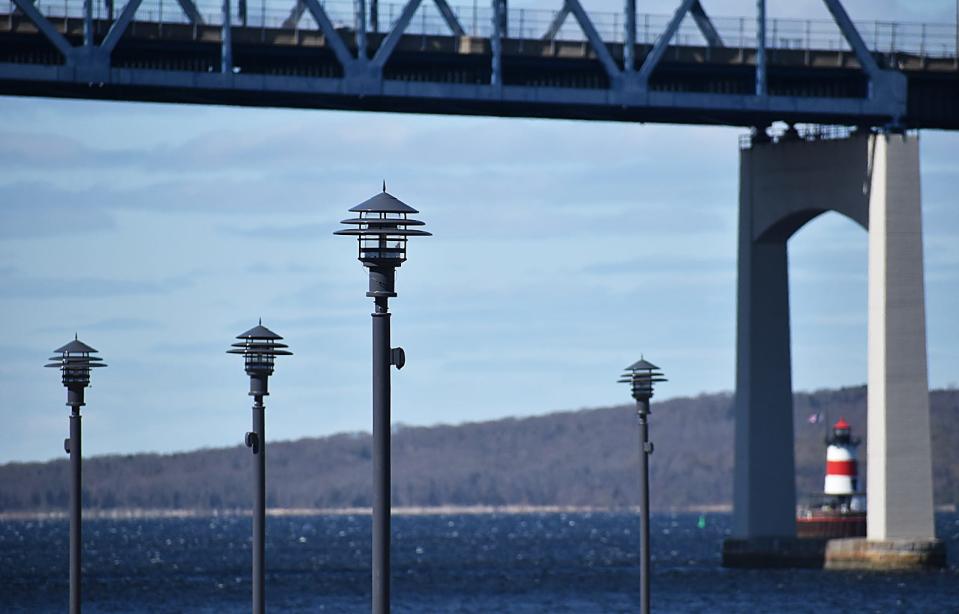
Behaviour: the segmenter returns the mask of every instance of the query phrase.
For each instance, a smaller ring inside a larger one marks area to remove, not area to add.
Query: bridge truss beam
[[[323,33],[323,45],[333,53],[343,75],[319,77],[235,74],[232,48],[235,28],[229,19],[230,0],[224,0],[220,74],[113,66],[111,55],[133,20],[142,0],[130,0],[98,46],[90,33],[77,48],[28,0],[12,1],[64,57],[63,65],[0,63],[0,92],[54,91],[69,96],[165,100],[172,89],[185,99],[196,98],[231,104],[270,104],[253,102],[258,93],[271,100],[285,99],[295,106],[311,107],[438,109],[444,99],[455,108],[446,112],[462,113],[464,108],[483,108],[482,114],[506,115],[525,114],[524,109],[534,109],[537,115],[564,117],[616,116],[638,120],[662,116],[676,117],[679,121],[756,125],[773,120],[878,125],[897,125],[907,110],[906,77],[898,71],[880,68],[838,0],[823,0],[856,56],[869,82],[866,96],[858,98],[815,96],[770,95],[766,90],[763,44],[757,50],[756,94],[657,90],[653,78],[682,21],[690,15],[711,49],[724,46],[699,0],[681,0],[671,20],[635,70],[635,19],[624,19],[628,46],[619,62],[597,31],[580,0],[563,0],[562,9],[546,34],[553,37],[570,13],[584,32],[591,55],[605,73],[608,87],[582,88],[509,84],[504,77],[504,56],[506,0],[493,0],[493,33],[489,39],[490,61],[489,83],[464,83],[405,81],[387,76],[385,70],[422,0],[409,0],[385,37],[367,37],[366,2],[358,2],[353,34],[354,52],[330,20],[319,0],[296,0],[288,22],[295,22],[308,9]],[[446,0],[434,0],[454,37],[463,37],[464,30]],[[199,24],[202,19],[191,0],[178,0],[192,23]],[[95,96],[83,96],[81,91],[92,84],[98,90]],[[626,1],[623,10],[635,12],[635,2]],[[761,41],[765,20],[759,18],[758,33]],[[762,17],[764,0],[757,0],[757,9]]]

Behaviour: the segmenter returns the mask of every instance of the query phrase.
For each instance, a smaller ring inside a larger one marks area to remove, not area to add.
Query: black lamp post
[[[366,296],[374,298],[375,309],[372,315],[373,349],[372,354],[373,458],[373,547],[372,608],[374,614],[389,613],[390,565],[390,364],[402,369],[406,356],[401,348],[390,349],[390,314],[388,310],[388,298],[397,296],[394,290],[395,271],[406,259],[406,246],[409,236],[430,236],[431,233],[410,227],[422,226],[423,222],[407,217],[419,212],[387,193],[384,182],[383,191],[349,210],[360,215],[341,222],[353,227],[334,233],[338,235],[356,236],[358,240],[358,258],[369,270],[369,290]]]
[[[640,460],[641,522],[640,550],[641,568],[640,596],[641,600],[641,614],[648,614],[650,607],[650,590],[649,585],[650,573],[649,488],[648,484],[649,468],[649,456],[653,451],[653,445],[648,438],[648,417],[650,413],[650,399],[653,395],[653,384],[667,381],[659,368],[641,357],[639,361],[627,367],[619,382],[631,384],[632,397],[636,400],[639,420],[641,440]]]
[[[264,581],[265,577],[265,522],[266,500],[265,456],[266,449],[264,396],[268,396],[268,377],[273,374],[275,356],[292,355],[285,344],[278,342],[283,338],[262,325],[262,320],[256,326],[236,337],[243,341],[233,344],[227,353],[244,355],[245,371],[250,377],[250,396],[254,397],[252,412],[253,432],[246,432],[245,443],[254,453],[255,485],[253,520],[253,564],[252,573],[254,614],[263,614],[265,607]]]
[[[98,351],[78,340],[75,335],[75,340],[53,351],[58,355],[49,358],[52,362],[44,366],[59,368],[62,374],[62,383],[67,389],[67,405],[71,406],[70,425],[70,437],[64,440],[65,451],[70,455],[71,476],[69,569],[70,577],[70,614],[79,614],[81,601],[81,511],[82,501],[81,478],[81,422],[80,407],[84,406],[84,390],[90,383],[90,369],[107,366],[100,357],[92,356]]]

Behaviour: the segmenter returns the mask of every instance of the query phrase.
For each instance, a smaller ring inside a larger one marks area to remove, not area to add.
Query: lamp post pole
[[[254,457],[255,488],[253,514],[252,593],[254,614],[263,614],[265,610],[265,524],[266,502],[266,461],[265,410],[263,395],[254,395],[252,411],[252,425],[254,438],[246,437],[246,445],[250,447]]]
[[[254,455],[254,483],[252,570],[252,610],[254,614],[263,614],[265,610],[265,526],[266,504],[266,452],[264,396],[268,396],[268,378],[274,372],[275,356],[291,355],[287,345],[279,342],[283,338],[264,326],[261,320],[257,326],[236,337],[242,341],[232,344],[227,353],[244,355],[245,369],[250,378],[250,395],[254,400],[252,408],[252,432],[246,432],[245,442]]]
[[[70,503],[69,572],[70,580],[70,614],[79,614],[81,607],[82,524],[81,520],[82,508],[82,446],[81,419],[80,408],[84,403],[82,402],[71,404],[70,427],[70,437],[64,442],[66,451],[69,455],[71,480]]]
[[[98,351],[78,340],[75,335],[75,340],[53,351],[58,355],[49,358],[52,362],[44,366],[61,369],[62,383],[67,389],[67,404],[72,409],[69,420],[70,428],[70,437],[64,441],[64,448],[70,457],[70,474],[71,478],[70,497],[69,574],[70,585],[69,596],[69,614],[79,614],[81,609],[82,519],[82,466],[81,419],[80,408],[85,405],[84,390],[90,383],[90,372],[92,368],[108,366],[98,357],[92,355]]]
[[[391,476],[391,443],[390,422],[391,412],[390,349],[390,314],[388,310],[388,297],[374,298],[375,308],[372,317],[372,399],[373,421],[373,512],[372,561],[373,567],[372,590],[372,611],[376,614],[389,613],[390,595],[390,546],[391,524],[390,512]]]
[[[650,539],[649,486],[648,482],[649,468],[649,456],[652,452],[653,447],[648,437],[648,421],[649,401],[637,401],[640,432],[640,494],[641,516],[640,520],[641,580],[640,584],[641,602],[641,614],[647,614],[650,610],[650,554],[649,545]]]
[[[390,610],[390,547],[391,469],[390,432],[391,414],[390,365],[401,369],[405,363],[405,355],[402,348],[390,348],[390,314],[388,310],[388,299],[395,296],[395,271],[406,259],[406,244],[410,236],[431,236],[428,232],[409,227],[422,226],[423,222],[407,217],[418,211],[387,193],[384,182],[383,191],[351,209],[359,216],[342,221],[351,228],[337,231],[337,235],[356,236],[359,244],[359,259],[369,271],[369,290],[366,295],[374,299],[374,310],[372,315],[373,502],[372,535],[372,613],[387,614]]]
[[[658,367],[642,358],[628,367],[619,382],[630,384],[632,396],[636,400],[640,431],[640,560],[641,569],[640,588],[641,614],[648,614],[650,610],[650,541],[649,474],[649,457],[653,451],[653,444],[649,441],[648,422],[650,411],[650,399],[653,395],[653,384],[666,381]]]

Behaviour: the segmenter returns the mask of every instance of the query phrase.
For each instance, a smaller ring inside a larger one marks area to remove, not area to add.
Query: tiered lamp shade
[[[407,217],[419,212],[384,190],[349,210],[359,216],[341,222],[352,227],[334,232],[338,235],[357,236],[359,245],[358,258],[363,264],[374,266],[400,266],[406,259],[406,245],[409,237],[418,236],[432,236],[429,232],[412,227],[423,226],[424,222]]]
[[[653,387],[655,383],[668,381],[657,366],[641,358],[640,360],[627,367],[618,383],[630,383],[633,396],[638,399],[647,399],[653,396]]]
[[[245,368],[247,373],[251,375],[258,374],[272,375],[274,368],[274,361],[276,356],[287,355],[292,355],[287,345],[279,342],[283,338],[264,326],[260,324],[236,337],[242,341],[232,344],[227,353],[244,355],[245,361]]]
[[[90,383],[90,369],[107,366],[101,357],[94,356],[98,351],[75,338],[73,341],[55,350],[56,355],[50,358],[51,362],[43,366],[57,368],[61,369],[63,385],[69,387],[87,387]]]

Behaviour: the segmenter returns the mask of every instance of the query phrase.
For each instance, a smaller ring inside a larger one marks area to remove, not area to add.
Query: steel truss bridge
[[[764,0],[758,0],[755,18],[710,18],[700,0],[681,0],[673,16],[636,14],[635,0],[626,0],[623,13],[587,12],[579,0],[557,0],[557,11],[508,7],[505,0],[493,0],[487,5],[452,6],[445,0],[409,0],[404,4],[382,4],[377,0],[287,0],[224,0],[222,7],[185,0],[130,0],[122,7],[109,0],[0,0],[0,94],[189,103],[757,126],[777,121],[871,127],[959,129],[959,28],[954,24],[854,23],[838,0],[823,0],[832,20],[767,19]]]

